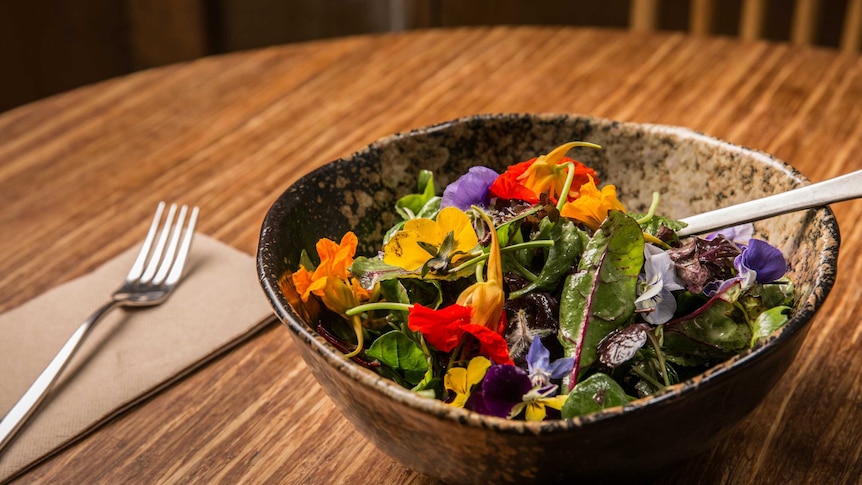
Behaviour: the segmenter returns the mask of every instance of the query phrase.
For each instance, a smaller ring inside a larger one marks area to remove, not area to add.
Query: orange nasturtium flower
[[[591,229],[595,231],[601,226],[610,210],[626,211],[624,207],[618,200],[616,194],[616,189],[614,185],[606,185],[600,191],[597,187],[595,181],[590,177],[589,181],[581,187],[580,196],[574,201],[566,202],[560,212],[562,216],[582,222]]]
[[[400,267],[409,271],[415,271],[423,267],[430,259],[439,257],[446,259],[448,264],[455,266],[471,257],[470,252],[478,246],[478,238],[466,213],[455,207],[447,207],[439,211],[436,220],[421,218],[408,220],[402,229],[395,233],[383,248],[383,261],[387,264]],[[451,247],[442,247],[451,233]]]
[[[548,193],[552,201],[556,201],[563,195],[570,165],[574,168],[574,177],[567,195],[567,200],[572,200],[578,197],[580,187],[588,181],[588,177],[598,178],[596,172],[592,169],[573,159],[563,156],[575,146],[597,146],[581,142],[571,142],[559,146],[547,154],[530,160],[512,165],[492,183],[489,190],[493,196],[508,199],[517,199],[532,203],[538,203],[540,193]]]
[[[503,288],[502,259],[497,235],[494,224],[488,215],[479,210],[480,215],[488,226],[491,237],[487,262],[487,273],[485,281],[478,281],[461,292],[456,302],[459,305],[472,307],[471,323],[485,327],[495,331],[499,330],[505,299],[505,294]]]
[[[307,301],[311,294],[317,295],[328,309],[341,315],[351,323],[356,334],[358,344],[356,350],[346,355],[350,357],[361,351],[363,344],[363,334],[360,316],[346,316],[346,311],[358,305],[360,301],[367,300],[371,294],[361,287],[357,281],[350,277],[349,268],[352,264],[358,243],[356,235],[352,232],[347,232],[343,237],[340,244],[323,237],[315,246],[321,262],[313,272],[302,266],[292,274],[292,280],[303,301]]]
[[[454,400],[448,404],[454,407],[463,408],[469,397],[473,387],[481,382],[484,377],[486,372],[491,365],[491,361],[482,356],[478,356],[471,359],[466,368],[462,367],[452,367],[448,369],[444,377],[444,386],[446,390],[454,393]]]

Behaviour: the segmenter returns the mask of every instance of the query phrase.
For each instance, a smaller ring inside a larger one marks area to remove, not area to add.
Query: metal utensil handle
[[[680,237],[710,232],[724,228],[755,221],[795,211],[823,206],[833,203],[862,197],[862,170],[854,172],[821,182],[785,192],[681,219],[688,226],[676,232]]]
[[[0,422],[0,452],[12,438],[42,401],[60,374],[66,366],[96,322],[102,318],[109,311],[119,305],[119,301],[113,300],[101,307],[79,326],[48,365],[25,393],[3,418]]]

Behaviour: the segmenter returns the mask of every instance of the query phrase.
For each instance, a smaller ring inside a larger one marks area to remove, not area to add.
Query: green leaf
[[[635,220],[618,211],[610,211],[607,219],[597,231],[587,245],[579,263],[577,272],[566,278],[561,296],[560,329],[558,336],[567,357],[574,357],[575,363],[569,385],[574,384],[579,371],[588,367],[596,360],[598,343],[614,330],[627,324],[631,319],[635,309],[636,283],[643,264],[643,233]]]
[[[307,271],[312,272],[315,270],[317,265],[313,262],[306,250],[302,249],[300,256],[299,264],[304,267]]]
[[[632,397],[628,396],[619,384],[608,375],[601,373],[592,375],[583,381],[577,384],[569,394],[567,399],[561,410],[561,416],[565,419],[573,418],[613,407],[624,405],[632,401]]]
[[[670,322],[664,326],[664,343],[663,348],[667,354],[700,357],[707,359],[720,359],[729,357],[749,347],[752,336],[752,332],[744,317],[739,313],[739,308],[733,303],[714,297],[698,311],[686,317]]]
[[[415,385],[422,380],[428,368],[426,356],[420,347],[409,337],[399,331],[391,331],[377,338],[366,352],[368,356],[378,360],[385,365],[399,372],[408,383]]]
[[[426,204],[430,200],[435,196],[435,189],[433,179],[433,173],[427,170],[421,170],[417,179],[418,193],[410,194],[403,196],[396,202],[395,209],[403,219],[411,219],[421,212]]]
[[[554,289],[565,274],[569,272],[583,252],[590,237],[571,220],[562,220],[549,231],[554,244],[549,250],[546,261],[536,280],[523,288],[510,294],[510,299],[514,299],[537,289],[548,290]]]
[[[377,282],[408,276],[409,272],[402,268],[384,263],[382,259],[378,258],[370,258],[361,256],[355,258],[350,268],[350,272],[359,281],[361,286],[367,290],[372,290]]]
[[[789,315],[792,309],[787,306],[777,306],[763,312],[752,322],[752,335],[750,345],[753,346],[760,340],[766,339],[776,330],[780,328],[789,321]]]
[[[686,223],[676,220],[656,215],[653,215],[652,217],[640,225],[643,231],[654,236],[658,234],[659,229],[663,225],[672,230],[677,231],[686,227]],[[637,220],[644,218],[646,214],[641,214],[629,213],[629,216]]]

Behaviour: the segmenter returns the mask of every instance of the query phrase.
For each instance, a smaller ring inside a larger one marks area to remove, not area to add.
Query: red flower
[[[473,324],[470,324],[460,327],[466,332],[474,336],[479,342],[480,346],[479,353],[487,357],[493,362],[499,364],[515,365],[510,357],[507,342],[503,336],[485,326]]]
[[[472,310],[470,307],[454,304],[439,310],[434,310],[415,303],[409,311],[408,325],[411,330],[421,332],[429,344],[442,351],[448,352],[454,349],[466,334],[472,335],[479,341],[479,353],[486,356],[496,364],[513,364],[509,354],[507,343],[501,334],[484,326],[470,323]]]
[[[506,199],[522,200],[531,204],[539,203],[539,196],[519,182],[518,178],[536,159],[524,162],[521,162],[511,166],[493,182],[489,188],[490,196]]]
[[[455,348],[463,335],[462,326],[470,324],[471,309],[465,306],[457,305],[452,305],[439,310],[434,310],[415,303],[409,311],[408,320],[408,325],[411,330],[422,332],[427,342],[439,350],[448,352]]]
[[[507,170],[496,179],[489,188],[491,195],[499,198],[523,200],[534,205],[539,201],[539,195],[544,192],[548,193],[552,202],[556,202],[560,196],[564,186],[568,171],[564,166],[569,163],[573,164],[575,171],[573,180],[567,198],[570,202],[578,197],[581,185],[588,182],[590,176],[597,181],[597,176],[594,170],[569,157],[562,157],[558,160],[543,156],[509,166]]]

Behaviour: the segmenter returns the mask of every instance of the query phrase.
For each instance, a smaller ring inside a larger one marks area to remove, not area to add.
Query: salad
[[[569,142],[544,155],[509,166],[503,173],[475,165],[438,195],[432,172],[419,173],[416,192],[400,198],[394,208],[400,219],[386,234],[377,256],[356,256],[357,236],[349,231],[338,241],[319,239],[314,256],[303,251],[298,269],[289,276],[303,301],[318,300],[325,308],[316,330],[350,359],[419,394],[486,415],[533,421],[574,417],[627,403],[689,378],[757,344],[788,321],[793,299],[793,284],[785,275],[787,264],[780,250],[753,236],[751,224],[704,236],[681,239],[674,233],[685,224],[659,215],[659,194],[655,194],[647,214],[629,212],[617,198],[615,185],[601,185],[596,171],[565,155],[574,147],[601,148],[586,142]]]

